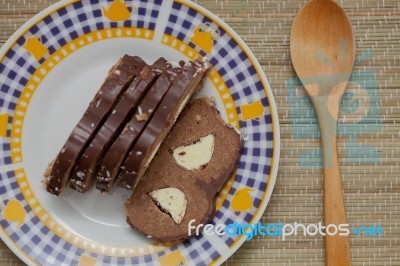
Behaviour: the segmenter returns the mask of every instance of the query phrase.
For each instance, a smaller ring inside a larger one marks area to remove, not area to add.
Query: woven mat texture
[[[341,108],[339,132],[339,153],[348,222],[352,227],[378,225],[384,228],[384,236],[377,237],[350,235],[352,265],[400,265],[400,133],[400,2],[396,0],[348,0],[339,2],[347,12],[354,27],[357,59],[352,80]],[[281,132],[281,158],[278,176],[273,195],[261,222],[266,223],[275,223],[279,221],[286,223],[300,222],[305,224],[322,222],[323,216],[322,170],[317,167],[320,163],[318,131],[313,110],[299,85],[290,60],[289,48],[290,30],[295,15],[306,1],[286,0],[245,1],[239,0],[209,0],[197,2],[216,14],[230,25],[248,44],[261,64],[270,83],[278,109]],[[284,241],[276,237],[257,237],[247,242],[227,261],[225,265],[324,265],[324,239],[318,236],[293,236]],[[0,0],[0,46],[4,43],[24,22],[55,2],[46,0]],[[0,265],[24,265],[21,261],[0,241]]]

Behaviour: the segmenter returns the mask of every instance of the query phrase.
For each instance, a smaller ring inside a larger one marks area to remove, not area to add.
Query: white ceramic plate
[[[257,223],[266,207],[274,186],[279,158],[279,131],[276,107],[269,85],[259,64],[249,49],[233,30],[216,16],[192,2],[179,0],[167,1],[156,0],[150,3],[131,1],[66,0],[52,6],[31,19],[12,36],[0,51],[0,176],[0,196],[1,202],[0,233],[2,238],[15,253],[28,264],[60,265],[149,264],[173,265],[180,262],[195,265],[221,264],[246,240],[244,236],[201,235],[183,242],[158,243],[144,237],[130,228],[125,222],[123,203],[129,195],[128,191],[116,188],[107,196],[102,196],[95,188],[83,195],[68,190],[57,198],[47,193],[41,183],[43,173],[48,163],[55,157],[101,84],[109,68],[124,54],[139,55],[150,64],[162,55],[170,60],[193,59],[199,54],[209,57],[213,69],[201,94],[215,96],[218,108],[225,119],[241,130],[246,141],[237,172],[219,195],[217,202],[217,212],[212,224]]]

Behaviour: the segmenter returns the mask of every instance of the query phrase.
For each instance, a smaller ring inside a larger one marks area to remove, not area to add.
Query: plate
[[[47,193],[41,183],[42,177],[48,163],[55,157],[102,82],[109,68],[124,54],[139,55],[150,64],[161,56],[173,61],[193,59],[200,55],[208,57],[213,67],[201,95],[213,95],[223,118],[240,130],[245,141],[243,151],[238,168],[217,199],[217,212],[211,224],[254,224],[258,222],[268,203],[275,183],[279,157],[279,129],[277,111],[270,87],[260,65],[250,50],[235,32],[220,19],[209,11],[189,1],[181,0],[156,1],[118,0],[103,1],[95,0],[66,0],[53,5],[30,20],[15,33],[0,50],[0,203],[1,207],[0,224],[0,233],[3,240],[25,263],[32,265],[114,265],[137,264],[172,265],[184,264],[193,265],[220,264],[235,252],[246,239],[246,235],[214,234],[203,234],[182,242],[156,242],[143,236],[131,229],[125,222],[123,202],[130,195],[126,190],[115,188],[106,197],[93,189],[83,196],[69,190],[57,198]]]

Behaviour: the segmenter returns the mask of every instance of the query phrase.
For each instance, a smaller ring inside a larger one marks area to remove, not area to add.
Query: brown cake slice
[[[188,223],[195,218],[194,226],[207,223],[214,217],[215,209],[215,200],[218,193],[223,187],[236,169],[241,153],[242,142],[238,131],[225,123],[208,98],[194,100],[188,105],[163,143],[131,197],[126,203],[127,222],[134,228],[145,235],[161,241],[179,240],[188,238]]]
[[[194,62],[188,62],[182,67],[182,71],[172,85],[156,110],[153,116],[146,126],[146,127],[133,147],[124,163],[119,176],[118,181],[119,186],[134,190],[147,168],[162,142],[174,124],[179,115],[190,99],[205,82],[205,78],[210,68],[208,61],[205,59]]]
[[[161,101],[181,70],[180,66],[175,68],[171,66],[163,72],[135,109],[135,114],[127,124],[121,133],[104,156],[101,164],[98,169],[96,187],[103,192],[108,192],[114,184],[119,172],[121,166],[129,152],[147,123],[151,118]]]
[[[58,196],[68,184],[70,175],[77,160],[83,151],[94,136],[99,128],[112,110],[115,103],[135,78],[146,65],[144,61],[138,57],[125,55],[111,68],[104,82],[86,110],[84,115],[73,130],[69,137],[54,161],[50,163],[44,174],[45,178],[44,182],[46,186],[46,190],[51,193]]]
[[[127,121],[131,118],[137,104],[152,86],[156,81],[162,71],[166,69],[168,64],[164,58],[160,58],[151,66],[146,66],[135,79],[126,91],[124,92],[111,113],[100,127],[98,131],[75,164],[75,169],[70,179],[70,187],[75,190],[81,193],[85,193],[89,190],[96,179],[93,175],[97,172],[97,168],[104,154],[125,126]]]

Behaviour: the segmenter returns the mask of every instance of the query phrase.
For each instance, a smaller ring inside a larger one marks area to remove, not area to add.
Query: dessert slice
[[[127,121],[130,119],[137,104],[152,86],[156,81],[160,73],[167,68],[168,62],[163,58],[159,58],[151,67],[146,66],[135,79],[126,91],[124,92],[111,113],[100,127],[96,134],[84,151],[76,163],[74,172],[70,178],[70,187],[79,192],[84,193],[88,191],[96,179],[93,175],[97,172],[97,168],[104,154],[125,126]]]
[[[44,175],[45,179],[46,190],[51,193],[58,196],[68,184],[70,176],[76,161],[93,137],[102,123],[107,117],[113,108],[115,103],[135,78],[146,65],[144,61],[138,57],[125,55],[113,66],[109,72],[107,77],[85,112],[85,113],[72,132],[54,161],[50,163]]]
[[[179,115],[190,99],[198,89],[200,89],[205,81],[210,66],[207,60],[203,60],[194,62],[188,62],[182,67],[182,71],[172,85],[162,100],[151,119],[148,123],[130,152],[121,169],[118,181],[119,186],[134,190],[147,168],[162,142],[174,124]]]
[[[168,241],[185,239],[194,234],[194,230],[188,234],[189,221],[194,220],[190,225],[207,224],[215,215],[215,200],[218,194],[234,172],[238,164],[241,152],[242,143],[240,135],[234,128],[224,122],[210,100],[206,98],[194,100],[188,105],[162,144],[143,177],[130,198],[126,203],[127,223],[140,232],[157,240]]]
[[[96,187],[103,192],[108,192],[115,182],[121,166],[129,152],[147,123],[151,118],[162,99],[182,69],[179,67],[174,68],[171,66],[162,73],[155,83],[136,107],[135,113],[105,155],[96,175],[97,177]]]

